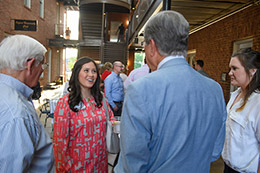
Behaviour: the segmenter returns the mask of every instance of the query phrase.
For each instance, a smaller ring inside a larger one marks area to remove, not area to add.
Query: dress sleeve
[[[69,128],[70,122],[69,118],[70,110],[67,99],[64,99],[68,96],[65,96],[59,100],[55,109],[54,116],[54,121],[53,140],[53,144],[55,159],[56,163],[55,164],[56,168],[56,172],[65,172],[70,170],[71,168],[71,158],[69,154]]]

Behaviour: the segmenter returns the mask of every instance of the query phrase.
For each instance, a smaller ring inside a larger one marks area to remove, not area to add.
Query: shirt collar
[[[159,64],[157,68],[157,70],[164,64],[170,60],[178,58],[183,58],[184,60],[184,56],[168,56],[164,58]]]
[[[0,82],[4,83],[12,88],[16,89],[18,91],[27,98],[30,99],[31,94],[32,96],[33,91],[32,89],[20,81],[13,77],[5,74],[0,73]]]
[[[120,74],[121,73],[117,74],[116,74],[113,70],[111,74],[113,74],[115,76],[119,76]]]

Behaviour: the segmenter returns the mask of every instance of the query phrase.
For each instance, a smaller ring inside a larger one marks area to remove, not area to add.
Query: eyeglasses
[[[124,68],[124,66],[118,66],[116,67]]]
[[[43,70],[47,68],[49,66],[46,62],[46,64],[43,64],[41,65]]]
[[[48,63],[43,63],[45,64],[41,64],[42,69],[44,70],[45,69],[49,66]],[[32,59],[33,58],[29,58],[28,60],[27,58],[27,62],[31,61]]]

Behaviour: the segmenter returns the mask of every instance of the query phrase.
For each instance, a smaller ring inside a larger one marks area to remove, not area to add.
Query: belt
[[[124,102],[122,101],[114,101],[112,102],[122,104]]]

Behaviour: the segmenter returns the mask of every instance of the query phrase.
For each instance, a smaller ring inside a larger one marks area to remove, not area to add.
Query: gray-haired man
[[[45,66],[44,61],[44,57],[46,50],[44,46],[33,38],[23,35],[16,35],[5,38],[0,44],[0,120],[1,118],[0,125],[0,172],[12,173],[21,172],[33,172],[37,173],[42,172],[54,172],[54,160],[52,144],[50,139],[39,119],[31,100],[31,96],[33,92],[32,87],[36,85]]]

